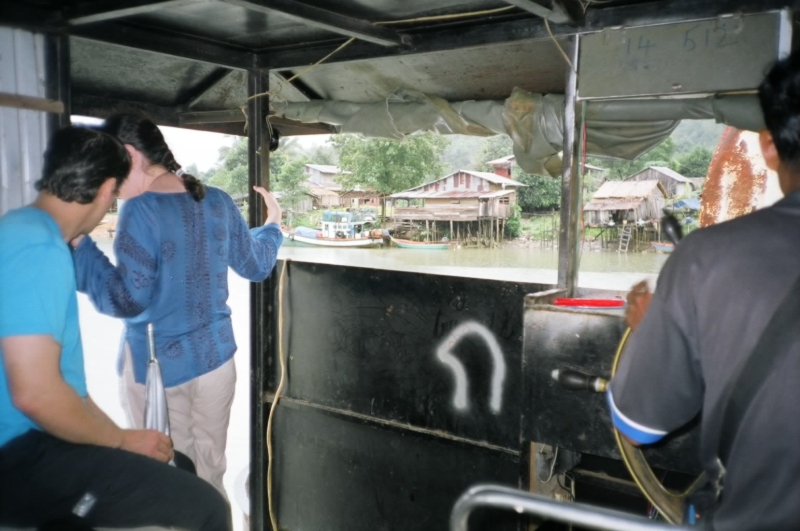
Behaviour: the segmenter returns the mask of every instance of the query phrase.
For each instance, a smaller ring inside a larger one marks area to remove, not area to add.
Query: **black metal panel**
[[[552,379],[551,372],[555,369],[569,368],[605,377],[610,375],[614,355],[626,326],[622,311],[601,311],[569,310],[547,306],[531,306],[525,309],[525,333],[523,361],[523,402],[528,408],[522,415],[522,437],[538,442],[605,457],[621,459],[614,438],[605,394],[565,390]],[[651,464],[660,468],[691,473],[699,472],[699,430],[690,430],[645,450]]]
[[[522,315],[524,295],[542,289],[537,285],[292,262],[290,267],[289,378],[287,396],[346,411],[362,414],[514,451],[519,451],[519,431],[521,378],[519,372],[522,343]],[[463,377],[439,358],[449,352],[455,356],[454,365],[463,367]],[[466,387],[459,402],[457,391],[459,385]]]
[[[275,416],[275,477],[276,510],[280,529],[291,531],[375,531],[384,530],[423,531],[447,529],[451,509],[459,495],[475,483],[488,482],[517,486],[518,459],[510,454],[382,426],[286,401],[281,402]],[[518,530],[517,516],[509,513],[485,512],[472,516],[470,530]]]

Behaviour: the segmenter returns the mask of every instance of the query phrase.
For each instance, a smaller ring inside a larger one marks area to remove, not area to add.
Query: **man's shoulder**
[[[11,211],[0,219],[0,241],[4,242],[0,252],[15,253],[30,248],[52,249],[55,254],[67,250],[55,221],[46,213],[33,207],[25,207]]]
[[[692,247],[692,254],[720,256],[720,254],[730,253],[740,255],[749,248],[761,246],[765,239],[786,236],[791,232],[775,231],[776,222],[780,222],[781,213],[772,208],[766,208],[746,215],[701,229],[689,234],[680,247]],[[796,220],[800,228],[800,216]]]

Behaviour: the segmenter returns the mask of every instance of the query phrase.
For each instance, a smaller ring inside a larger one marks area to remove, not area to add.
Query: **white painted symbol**
[[[506,372],[506,366],[501,348],[491,331],[482,324],[475,322],[466,322],[455,328],[439,347],[436,354],[440,362],[449,367],[453,373],[455,381],[455,390],[453,398],[453,405],[460,410],[465,410],[468,405],[467,395],[468,391],[468,383],[465,369],[462,363],[452,353],[456,345],[465,337],[472,334],[480,336],[487,345],[493,361],[493,370],[491,386],[490,408],[495,414],[500,412],[502,401],[502,390]]]

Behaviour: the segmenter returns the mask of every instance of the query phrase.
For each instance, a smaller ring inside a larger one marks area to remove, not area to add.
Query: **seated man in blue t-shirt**
[[[171,438],[152,430],[125,430],[117,427],[94,403],[87,393],[80,333],[73,262],[67,242],[92,230],[108,211],[130,169],[130,160],[124,146],[111,136],[93,130],[70,127],[55,133],[46,150],[42,177],[36,184],[39,195],[33,205],[15,210],[0,219],[0,433],[0,526],[40,527],[47,524],[110,528],[162,527],[213,531],[230,529],[229,506],[211,485],[186,472],[165,464],[173,457]]]

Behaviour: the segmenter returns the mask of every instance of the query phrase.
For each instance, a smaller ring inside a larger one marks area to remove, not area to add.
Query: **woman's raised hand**
[[[263,197],[267,210],[267,216],[265,225],[272,223],[280,225],[282,217],[282,211],[277,201],[272,194],[262,187],[254,186],[254,190]]]

